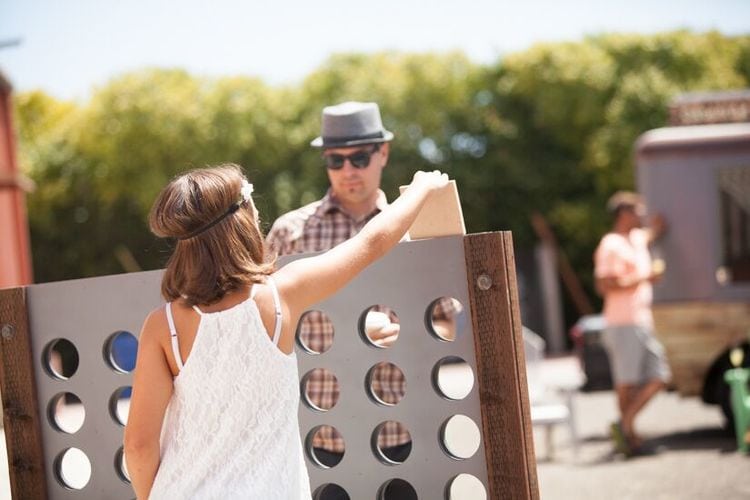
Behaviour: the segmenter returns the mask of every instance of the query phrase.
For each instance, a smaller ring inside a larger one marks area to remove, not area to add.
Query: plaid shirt
[[[356,220],[346,213],[329,190],[324,198],[281,216],[273,225],[266,238],[270,250],[280,256],[301,253],[317,252],[328,250],[356,235],[364,225],[388,205],[384,193],[380,192],[374,210],[361,219]],[[313,352],[325,352],[333,343],[333,326],[324,315],[315,310],[304,314],[299,326],[300,340]],[[330,409],[337,401],[340,393],[338,383],[332,373],[321,370],[315,370],[306,377],[306,397],[312,405],[322,409]],[[375,371],[372,381],[373,389],[379,398],[387,403],[394,404],[404,396],[406,383],[401,371],[392,369],[390,365],[382,365]],[[379,436],[378,444],[381,449],[405,444],[411,441],[408,430],[396,422],[387,422]],[[344,452],[344,441],[341,435],[330,426],[323,426],[313,439],[313,446],[332,452]],[[390,314],[392,321],[397,322],[395,315]],[[374,308],[383,311],[388,312],[386,308]]]
[[[276,253],[280,256],[323,251],[328,250],[356,235],[364,226],[368,222],[387,206],[385,194],[380,190],[376,202],[376,207],[372,212],[357,220],[347,214],[330,191],[322,199],[285,214],[278,218],[274,223],[266,238],[267,243],[271,251]]]

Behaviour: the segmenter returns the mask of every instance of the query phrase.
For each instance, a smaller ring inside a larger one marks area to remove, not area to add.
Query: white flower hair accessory
[[[248,182],[246,179],[242,179],[242,183],[240,192],[241,198],[241,202],[244,203],[249,201],[254,190],[253,184]]]

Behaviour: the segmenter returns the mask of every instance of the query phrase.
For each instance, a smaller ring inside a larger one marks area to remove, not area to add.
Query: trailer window
[[[726,167],[719,169],[719,180],[722,240],[722,264],[716,271],[717,280],[722,284],[727,284],[741,282],[750,282],[750,166],[742,167]]]

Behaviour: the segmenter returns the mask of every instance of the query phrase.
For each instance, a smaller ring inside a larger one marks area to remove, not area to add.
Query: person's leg
[[[328,484],[315,491],[314,496],[315,500],[351,500],[350,496],[347,493],[344,489],[339,486],[335,484]]]
[[[323,448],[313,447],[313,454],[315,458],[319,463],[325,467],[333,467],[339,464],[344,456],[344,452],[339,452],[327,450]]]
[[[620,325],[606,328],[604,338],[608,353],[617,398],[620,420],[610,425],[610,434],[617,450],[621,453],[628,455],[632,452],[632,448],[639,443],[633,437],[632,421],[628,417],[630,408],[639,388],[639,381],[642,377],[642,355],[643,351],[642,342],[635,333],[636,325]]]
[[[663,347],[654,335],[651,329],[639,326],[634,331],[635,335],[643,349],[641,357],[642,362],[641,373],[645,383],[635,388],[625,409],[622,413],[623,419],[623,429],[627,434],[631,444],[635,449],[641,445],[641,440],[635,431],[635,419],[640,412],[653,397],[666,387],[666,382],[671,376]]]
[[[412,442],[410,441],[403,444],[390,447],[385,447],[381,449],[382,453],[390,460],[396,463],[401,463],[405,462],[409,455],[411,451],[412,447]]]
[[[414,487],[406,481],[402,479],[393,479],[388,484],[381,492],[382,496],[379,495],[378,498],[382,498],[386,500],[417,500],[418,498]]]
[[[640,446],[642,441],[635,431],[635,419],[638,414],[651,399],[666,386],[661,379],[652,379],[645,384],[636,388],[622,413],[622,427],[632,447],[636,448]]]
[[[626,384],[620,383],[615,385],[615,389],[617,397],[618,402],[618,406],[621,418],[621,420],[630,404],[634,390],[637,388],[631,384]]]
[[[640,349],[637,341],[633,337],[632,327],[628,325],[609,327],[604,331],[604,346],[607,352],[621,418],[625,413],[637,388],[638,374],[640,362],[639,355]]]
[[[630,404],[635,387],[633,384],[616,383],[615,388],[617,398],[620,417],[619,421],[613,422],[610,426],[610,435],[617,451],[626,455],[628,455],[632,452],[630,443],[623,425],[623,416]]]

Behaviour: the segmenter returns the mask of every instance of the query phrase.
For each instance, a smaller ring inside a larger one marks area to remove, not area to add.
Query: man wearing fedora
[[[394,135],[383,127],[377,103],[346,102],[323,108],[321,134],[311,142],[311,146],[322,149],[322,157],[327,170],[330,186],[324,198],[280,216],[274,223],[266,238],[267,243],[279,256],[328,250],[354,236],[387,205],[386,196],[380,188],[382,172],[389,158],[389,144]],[[325,352],[333,342],[333,327],[321,312],[313,311],[304,316],[299,327],[300,339],[306,348],[315,353]],[[305,398],[309,404],[321,409],[330,409],[338,401],[339,389],[337,380],[328,372],[317,370],[306,377]],[[378,438],[379,447],[389,459],[398,462],[405,460],[411,450],[411,439],[407,430],[395,422],[388,422]],[[327,466],[336,465],[343,457],[345,446],[342,436],[331,427],[322,427],[313,439],[316,458]],[[405,382],[401,373],[390,372],[386,369],[378,372],[379,386],[396,401],[404,396]],[[391,323],[368,335],[376,345],[387,347],[398,337],[399,327],[396,316],[391,316]],[[375,308],[379,312],[391,313],[385,308]]]
[[[386,206],[386,198],[380,187],[382,172],[387,163],[389,154],[389,142],[394,135],[383,128],[378,105],[374,103],[347,102],[324,108],[322,119],[322,134],[311,142],[312,147],[321,148],[331,188],[322,199],[281,216],[273,225],[267,237],[269,246],[280,255],[322,251],[329,249],[357,234],[365,224]]]

